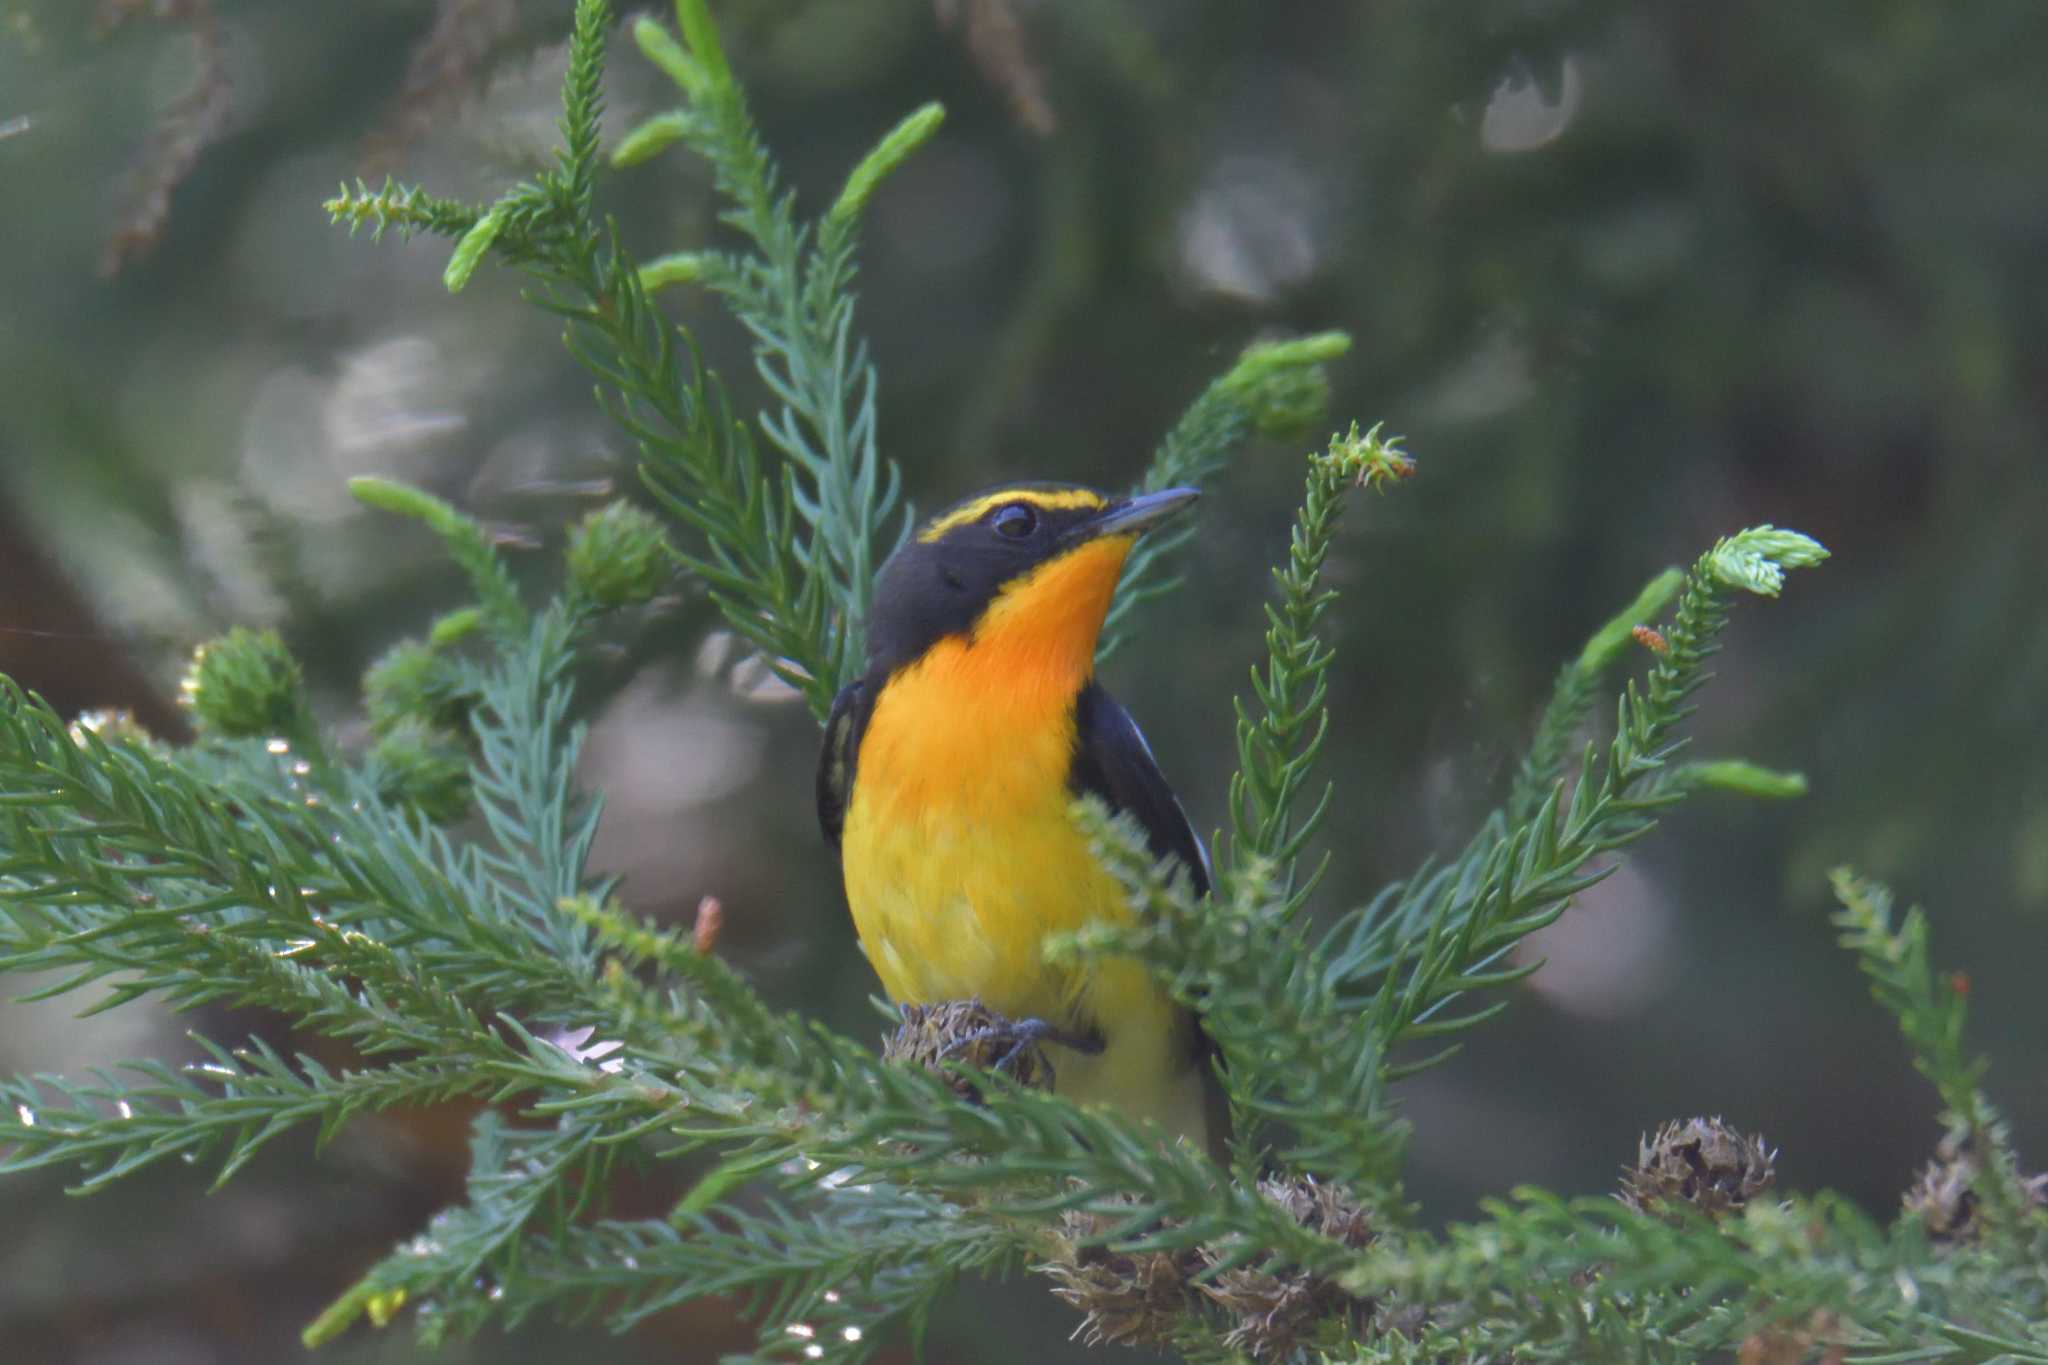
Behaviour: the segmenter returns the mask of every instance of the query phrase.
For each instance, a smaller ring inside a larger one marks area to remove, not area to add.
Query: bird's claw
[[[1029,1085],[1028,1069],[1022,1065],[1033,1049],[1047,1042],[1090,1055],[1101,1053],[1106,1045],[1098,1032],[1081,1034],[1065,1031],[1045,1019],[1033,1017],[988,1025],[954,1039],[941,1050],[941,1060],[966,1060]],[[1041,1050],[1035,1055],[1045,1074],[1045,1084],[1049,1089],[1056,1077],[1054,1065]]]

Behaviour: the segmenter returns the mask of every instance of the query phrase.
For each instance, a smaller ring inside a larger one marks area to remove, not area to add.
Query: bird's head
[[[1124,562],[1137,537],[1189,506],[1199,494],[1184,487],[1120,498],[1078,485],[1036,482],[1002,486],[974,495],[924,523],[889,559],[877,579],[870,619],[869,669],[890,671],[920,657],[941,640],[957,638],[976,646],[1008,646],[1025,658],[1087,665]]]

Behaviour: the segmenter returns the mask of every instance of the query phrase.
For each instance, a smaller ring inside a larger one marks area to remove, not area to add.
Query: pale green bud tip
[[[705,274],[706,258],[702,253],[682,252],[663,256],[641,267],[637,275],[642,288],[650,294],[675,285],[695,283]]]
[[[858,218],[881,183],[934,136],[944,121],[945,112],[942,106],[935,102],[928,103],[901,120],[855,167],[828,215],[832,220],[842,222]]]
[[[1685,785],[1725,791],[1762,799],[1791,799],[1805,796],[1809,787],[1802,773],[1777,771],[1739,760],[1723,760],[1691,764],[1680,770],[1680,779]]]
[[[679,28],[688,46],[690,55],[708,87],[722,89],[730,87],[732,79],[715,23],[705,0],[676,0],[675,9]]]
[[[1352,343],[1349,334],[1341,331],[1328,331],[1280,342],[1257,343],[1247,348],[1232,372],[1233,376],[1256,378],[1259,372],[1321,363],[1340,357],[1348,352]]]
[[[181,703],[190,709],[201,729],[229,737],[274,735],[291,728],[299,713],[300,668],[275,632],[238,627],[196,649],[181,688]]]
[[[369,755],[379,794],[386,800],[411,805],[436,823],[457,818],[468,809],[471,798],[469,756],[461,740],[451,732],[437,727],[416,715],[401,718],[374,746]]]
[[[1248,348],[1220,383],[1247,408],[1254,426],[1261,434],[1276,439],[1294,439],[1318,425],[1328,407],[1329,385],[1322,363],[1348,352],[1351,338],[1341,332],[1327,332],[1278,343],[1260,343]]]
[[[1784,570],[1814,566],[1826,559],[1830,553],[1815,540],[1798,532],[1765,525],[1748,529],[1721,541],[1708,556],[1709,567],[1714,576],[1727,586],[1766,596],[1777,596],[1783,584]]]
[[[611,159],[615,166],[624,167],[636,165],[656,155],[684,136],[688,127],[686,116],[677,110],[650,118],[626,134],[614,150]]]
[[[502,229],[505,219],[504,205],[496,205],[472,226],[458,242],[444,273],[444,284],[450,293],[458,293],[464,288]]]
[[[308,1349],[315,1349],[336,1339],[359,1319],[367,1315],[374,1326],[382,1328],[394,1320],[406,1301],[407,1293],[403,1288],[377,1291],[366,1283],[358,1283],[322,1312],[302,1332],[302,1343]]]
[[[1676,567],[1668,567],[1648,582],[1635,599],[1618,619],[1624,619],[1633,624],[1655,620],[1677,595],[1684,583],[1684,572]]]
[[[652,18],[642,17],[636,21],[633,30],[634,40],[644,56],[666,73],[675,84],[686,92],[695,92],[703,80],[701,70],[668,29]]]
[[[1400,446],[1400,437],[1382,437],[1382,424],[1376,424],[1361,436],[1355,420],[1345,435],[1332,435],[1326,454],[1316,458],[1326,462],[1338,472],[1352,478],[1359,487],[1371,486],[1382,491],[1388,484],[1412,477],[1416,469],[1415,462]]]
[[[671,565],[670,550],[662,524],[650,513],[628,503],[616,502],[589,514],[571,533],[566,562],[571,587],[601,608],[613,608],[644,603],[657,594],[668,579]]]
[[[357,476],[349,479],[347,484],[350,494],[364,504],[382,511],[423,521],[436,528],[445,527],[460,518],[453,508],[440,498],[407,484],[374,476]]]
[[[429,631],[429,643],[436,648],[444,648],[462,641],[475,634],[482,627],[482,612],[476,607],[466,607],[446,613],[435,620]]]

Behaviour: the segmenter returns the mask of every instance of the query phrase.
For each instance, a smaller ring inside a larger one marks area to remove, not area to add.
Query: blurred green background
[[[1769,1137],[1787,1186],[1836,1186],[1886,1214],[1938,1137],[1932,1097],[1830,934],[1825,869],[1847,860],[1931,908],[1939,959],[1967,973],[1990,1088],[2036,1165],[2048,1159],[2041,978],[2048,965],[2048,480],[2040,456],[2048,392],[2048,10],[2030,0],[1312,2],[1149,0],[736,0],[715,6],[761,122],[808,212],[893,119],[927,98],[946,102],[946,131],[875,200],[866,229],[860,318],[882,372],[882,440],[926,509],[1003,476],[1129,482],[1176,413],[1250,340],[1336,326],[1358,343],[1336,368],[1333,422],[1386,420],[1421,462],[1419,479],[1354,507],[1341,545],[1327,908],[1349,906],[1462,838],[1500,795],[1557,665],[1654,571],[1751,522],[1796,525],[1836,552],[1777,602],[1742,606],[1696,727],[1697,749],[1805,771],[1812,794],[1788,805],[1695,799],[1541,940],[1550,964],[1458,1059],[1406,1085],[1413,1196],[1439,1222],[1520,1181],[1595,1193],[1660,1119],[1708,1112]],[[485,197],[549,150],[568,0],[358,0],[350,6],[183,0],[98,37],[94,21],[143,4],[0,0],[0,668],[68,710],[124,704],[165,730],[184,652],[230,623],[275,624],[305,660],[319,704],[345,738],[362,667],[460,594],[425,535],[351,504],[343,481],[370,472],[421,482],[543,550],[592,499],[631,485],[630,455],[516,278],[486,269],[459,300],[439,287],[445,244],[354,241],[327,226],[319,202],[361,169]],[[52,1176],[0,1183],[0,1360],[215,1365],[294,1358],[299,1325],[460,1187],[463,1113],[362,1120],[320,1158],[289,1142],[213,1196],[205,1170],[164,1169],[82,1202]],[[809,807],[815,726],[724,647],[688,588],[620,646],[600,683],[587,777],[611,796],[600,856],[638,909],[680,916],[708,893],[726,906],[724,950],[773,996],[865,1033],[874,981],[858,956]],[[1258,444],[1214,488],[1188,581],[1108,670],[1203,829],[1223,820],[1231,696],[1260,650],[1260,603],[1300,485],[1300,449]],[[189,1020],[137,1006],[79,1022],[76,1001],[0,1005],[0,1069],[71,1071],[132,1055],[190,1058]],[[995,1362],[1076,1358],[1068,1312],[1033,1283],[967,1288],[933,1327],[929,1359]],[[748,1337],[713,1303],[623,1340],[552,1329],[445,1350],[448,1361],[709,1360]],[[605,186],[630,244],[647,256],[716,239],[704,172],[676,155]],[[762,400],[741,335],[702,297],[672,302],[749,412]],[[614,56],[613,134],[662,105],[659,85],[627,43]],[[404,1325],[328,1348],[346,1365],[417,1358]],[[202,1014],[196,1024],[228,1037],[275,1023]]]

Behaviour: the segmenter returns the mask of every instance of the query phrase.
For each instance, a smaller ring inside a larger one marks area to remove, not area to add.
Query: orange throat
[[[1040,679],[1045,684],[1077,692],[1092,674],[1096,645],[1118,579],[1134,540],[1129,536],[1108,536],[1088,542],[1044,564],[1000,591],[976,624],[968,651],[988,656],[991,666]]]
[[[1090,678],[1099,634],[1132,537],[1105,537],[1079,546],[1002,589],[968,636],[944,638],[892,678],[877,707],[862,746],[859,795],[895,808],[898,815],[929,814],[935,806],[956,805],[977,816],[994,817],[1023,803],[1065,802],[1065,783],[1073,745],[1072,703]]]

